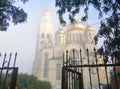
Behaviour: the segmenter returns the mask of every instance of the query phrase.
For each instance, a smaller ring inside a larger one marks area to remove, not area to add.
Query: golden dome
[[[65,32],[63,30],[59,28],[59,30],[55,33],[58,34],[65,34]]]
[[[84,30],[85,28],[85,26],[83,24],[79,23],[74,23],[76,24],[71,24],[67,26],[67,31],[74,30]]]
[[[86,28],[87,31],[94,31],[94,28],[88,25]]]

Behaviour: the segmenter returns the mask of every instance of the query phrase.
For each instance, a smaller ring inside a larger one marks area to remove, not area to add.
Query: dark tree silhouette
[[[98,18],[99,16],[101,27],[100,25],[99,31],[95,37],[96,44],[99,39],[100,38],[104,38],[103,47],[103,54],[110,56],[114,56],[112,55],[115,54],[119,52],[119,55],[120,55],[119,49],[120,51],[120,0],[56,0],[55,6],[59,8],[57,12],[58,13],[61,24],[65,24],[65,20],[63,18],[64,13],[68,12],[69,14],[69,18],[72,23],[76,22],[75,21],[74,18],[73,18],[75,14],[79,12],[80,9],[84,9],[84,11],[85,15],[83,16],[82,20],[86,20],[87,17],[88,19],[88,14],[89,6],[93,5],[92,6],[99,12]]]
[[[27,18],[27,14],[26,11],[25,13],[23,9],[14,5],[17,1],[18,0],[0,0],[0,31],[6,31],[10,24],[10,22],[14,23],[16,26],[16,24],[25,22]],[[21,0],[21,2],[25,3],[25,2],[29,0]]]

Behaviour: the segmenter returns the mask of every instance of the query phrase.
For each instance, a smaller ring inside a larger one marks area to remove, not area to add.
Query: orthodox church
[[[96,49],[96,47],[94,44],[93,38],[95,34],[95,32],[94,28],[90,26],[89,22],[85,25],[81,24],[83,23],[78,22],[74,24],[70,24],[68,25],[63,29],[60,27],[58,27],[58,30],[57,30],[54,35],[53,32],[54,34],[53,25],[51,22],[52,21],[51,14],[49,11],[44,11],[46,12],[43,12],[39,29],[38,36],[36,51],[35,59],[33,63],[33,65],[32,74],[36,76],[39,80],[49,81],[51,83],[52,87],[52,89],[61,89],[61,77],[63,58],[63,53],[67,50],[69,51],[69,55],[74,48],[75,50],[75,54],[76,58],[79,58],[79,49],[83,50],[84,53],[82,54],[85,58],[85,49],[89,48],[89,50],[93,50],[95,46]],[[101,81],[105,82],[104,78],[104,74],[103,73],[99,76],[103,76],[100,78],[102,78]],[[87,85],[87,81],[85,81],[86,83],[86,88],[84,89],[90,89],[88,83]],[[101,68],[99,71],[104,72]],[[89,74],[86,72],[84,71],[84,74]],[[53,39],[53,36],[55,36],[55,39]],[[96,89],[100,89],[98,88],[93,88]],[[93,60],[92,56],[91,57]],[[87,76],[85,79],[86,80]]]

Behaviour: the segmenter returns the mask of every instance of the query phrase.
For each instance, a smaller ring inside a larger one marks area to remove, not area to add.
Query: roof
[[[73,23],[75,24],[71,24],[67,26],[67,31],[73,30],[77,29],[75,30],[83,30],[84,31],[85,30],[85,26],[83,24],[79,23]]]
[[[63,29],[59,28],[59,30],[55,33],[58,34],[65,34],[65,31]]]

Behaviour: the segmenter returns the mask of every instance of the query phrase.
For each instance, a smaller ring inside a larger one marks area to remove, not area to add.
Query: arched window
[[[79,34],[76,34],[76,41],[78,44],[79,40]]]
[[[43,43],[45,38],[43,32],[41,35],[41,43]]]
[[[81,42],[81,32],[79,35],[79,42]]]
[[[43,40],[44,38],[44,34],[42,32],[41,37]]]
[[[73,42],[75,42],[75,34],[73,34]]]
[[[44,78],[47,78],[48,76],[48,53],[45,53],[45,54],[44,58],[45,56],[44,65]]]
[[[47,36],[47,43],[48,43],[50,39],[48,38],[50,37],[48,33]]]

